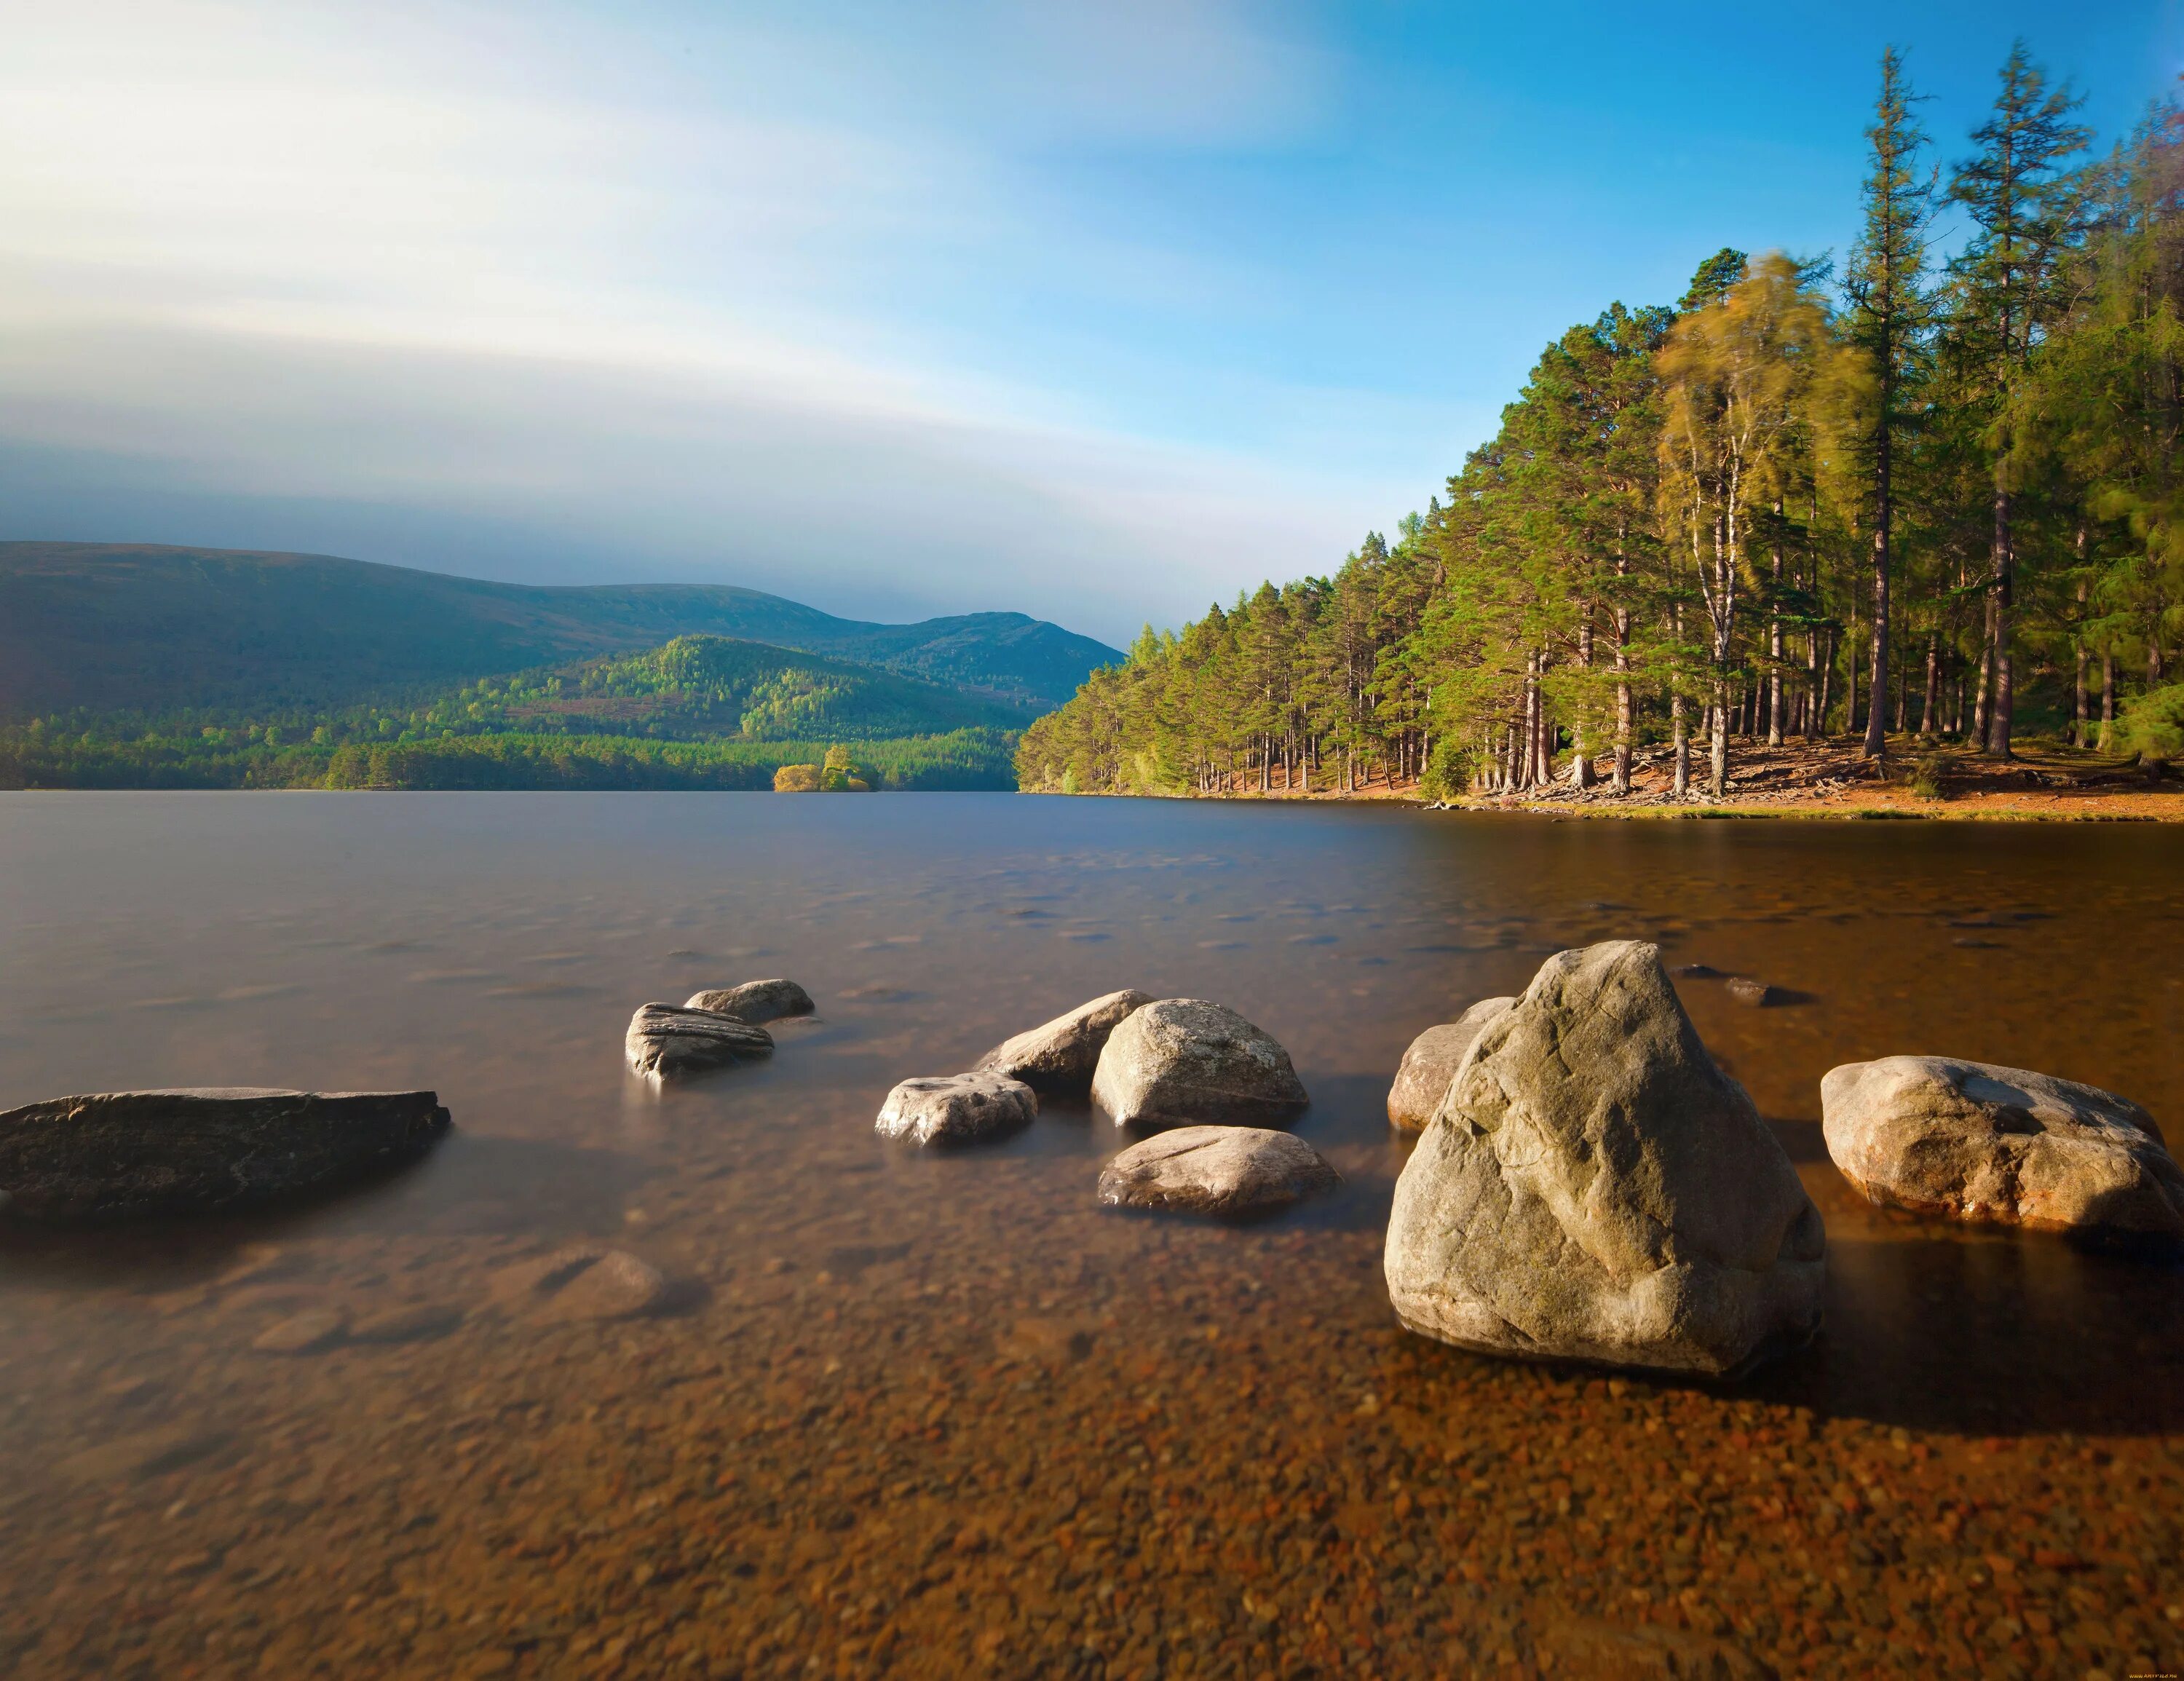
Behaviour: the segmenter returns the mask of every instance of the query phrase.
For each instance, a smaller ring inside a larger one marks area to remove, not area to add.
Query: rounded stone
[[[1117,1124],[1164,1127],[1196,1124],[1258,1125],[1290,1120],[1306,1108],[1309,1099],[1287,1053],[1271,1036],[1226,1006],[1201,999],[1170,999],[1146,1005],[1128,1016],[1113,1031],[1100,1055],[1091,1088],[1094,1102]]]
[[[1107,1205],[1232,1216],[1269,1212],[1340,1186],[1341,1175],[1311,1146],[1290,1133],[1268,1129],[1223,1126],[1201,1126],[1173,1129],[1125,1149],[1106,1164],[1098,1181],[1098,1200]]]
[[[912,1078],[893,1088],[878,1114],[875,1127],[883,1136],[905,1139],[920,1146],[964,1144],[1014,1131],[1032,1121],[1037,1114],[1037,1097],[1028,1084],[994,1072],[976,1071],[952,1076]]]

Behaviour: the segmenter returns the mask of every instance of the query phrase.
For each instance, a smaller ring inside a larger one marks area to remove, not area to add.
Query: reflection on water
[[[1305,810],[961,795],[804,802],[745,796],[38,795],[0,797],[0,1107],[68,1092],[191,1083],[437,1088],[459,1129],[423,1168],[353,1196],[267,1218],[0,1241],[0,1654],[19,1673],[1435,1674],[1474,1668],[1651,1673],[1701,1660],[1842,1675],[2178,1668],[2184,1434],[2184,1273],[2038,1238],[1964,1233],[1866,1209],[1829,1167],[1818,1132],[1818,1079],[1836,1061],[1923,1050],[2025,1065],[2126,1091],[2176,1130],[2184,1114],[2184,835],[2137,827],[1540,823],[1374,808]],[[1781,988],[1786,1003],[1753,1010],[1708,979],[1680,983],[1700,1031],[1769,1115],[1830,1224],[1828,1327],[1814,1347],[1736,1389],[1669,1385],[1499,1365],[1395,1330],[1378,1277],[1379,1233],[1401,1154],[1380,1109],[1403,1045],[1479,997],[1519,990],[1546,952],[1618,935]],[[959,1070],[1009,1033],[1120,986],[1227,1001],[1284,1040],[1315,1099],[1300,1127],[1346,1175],[1342,1194],[1244,1228],[1101,1212],[1092,1189],[1113,1129],[1063,1104],[995,1148],[926,1159],[876,1139],[871,1119],[894,1080]],[[779,1023],[772,1061],[655,1095],[622,1075],[621,1030],[636,1004],[777,973],[811,988],[819,1019]],[[573,1243],[626,1250],[669,1280],[647,1316],[617,1321],[526,1289],[526,1263]]]

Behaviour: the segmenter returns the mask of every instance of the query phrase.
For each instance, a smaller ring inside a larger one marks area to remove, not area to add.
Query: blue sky
[[[1260,579],[1318,571],[1424,500],[1485,435],[1544,340],[1614,300],[1666,302],[1719,245],[1841,252],[1854,231],[1861,134],[1883,44],[1903,47],[1942,163],[1961,154],[2013,36],[2085,91],[2105,145],[2184,69],[2184,7],[2168,0],[2081,5],[1253,5],[1203,0],[894,4],[317,5],[308,0],[80,1],[16,9],[0,75],[0,535],[293,547],[540,582],[666,578],[748,583],[866,618],[1015,607],[1120,641],[1145,620],[1172,624]]]

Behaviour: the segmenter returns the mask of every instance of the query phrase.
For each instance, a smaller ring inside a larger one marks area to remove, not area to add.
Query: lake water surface
[[[2184,833],[2152,827],[1735,822],[1577,823],[1412,810],[985,796],[0,794],[0,1108],[69,1093],[191,1084],[437,1089],[457,1129],[423,1166],[361,1194],[272,1217],[0,1240],[0,1662],[20,1675],[1272,1675],[1685,1673],[2078,1674],[2184,1669],[2184,1271],[1869,1211],[1832,1172],[1819,1137],[1819,1079],[1836,1062],[1919,1050],[2027,1066],[2127,1093],[2184,1142]],[[1788,1003],[1755,1010],[1702,980],[1681,983],[1699,1031],[1773,1122],[1829,1223],[1828,1324],[1814,1346],[1739,1386],[1662,1384],[1489,1361],[1397,1330],[1378,1273],[1382,1225],[1404,1152],[1381,1108],[1403,1046],[1479,997],[1520,990],[1549,952],[1618,936],[1785,988]],[[1006,1035],[1121,986],[1228,1002],[1285,1044],[1314,1099],[1299,1127],[1347,1177],[1340,1195],[1245,1227],[1101,1212],[1092,1191],[1115,1129],[1063,1105],[999,1147],[925,1158],[874,1137],[872,1116],[895,1080],[962,1069]],[[818,1019],[777,1024],[774,1059],[656,1094],[624,1074],[621,1038],[637,1004],[778,974],[812,991]],[[672,1281],[662,1312],[609,1323],[535,1311],[510,1296],[505,1270],[580,1239],[627,1250]],[[272,1325],[325,1309],[351,1333],[302,1355],[254,1347]]]

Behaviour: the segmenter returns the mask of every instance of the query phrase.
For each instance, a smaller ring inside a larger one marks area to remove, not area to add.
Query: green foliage
[[[2120,720],[2121,745],[2148,761],[2157,763],[2184,761],[2184,683],[2175,683],[2144,694],[2126,704]]]
[[[1835,299],[1819,292],[1828,265],[1725,248],[1704,260],[1676,308],[1617,306],[1547,344],[1496,432],[1391,542],[1371,533],[1332,576],[1262,587],[1174,632],[1145,632],[1123,664],[1096,671],[1067,705],[1026,730],[1016,767],[1025,788],[1195,795],[1341,792],[1410,784],[1429,797],[1536,790],[1552,778],[1615,779],[1622,754],[1667,742],[1685,784],[1691,740],[1711,735],[1713,783],[1726,787],[1730,737],[1853,732],[1876,753],[1893,729],[2007,754],[2014,712],[2048,727],[2103,710],[2081,685],[2100,682],[2121,715],[2115,738],[2153,758],[2175,754],[2178,648],[2184,621],[2184,109],[2163,105],[2111,159],[2081,169],[2075,97],[2052,89],[2020,47],[2003,64],[1996,106],[1949,182],[1972,231],[1938,286],[1927,260],[1939,187],[1900,56],[1884,57],[1856,241]]]

